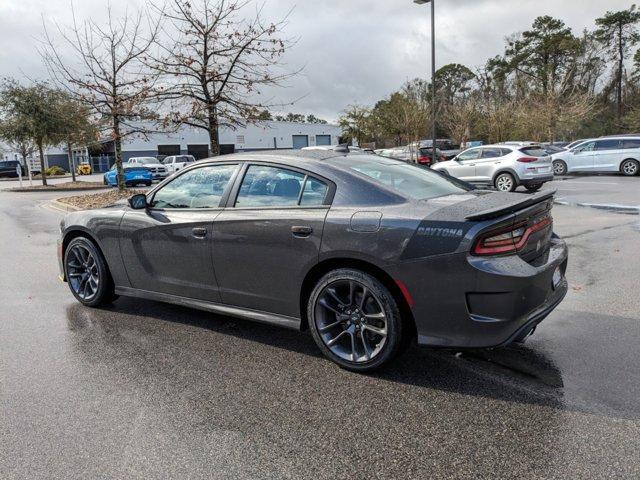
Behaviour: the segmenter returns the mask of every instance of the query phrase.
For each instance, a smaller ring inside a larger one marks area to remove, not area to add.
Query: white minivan
[[[619,172],[627,176],[637,175],[640,170],[640,136],[617,136],[615,137],[606,137],[584,141],[570,149],[552,155],[553,169],[555,175],[563,175],[568,173],[587,172]]]

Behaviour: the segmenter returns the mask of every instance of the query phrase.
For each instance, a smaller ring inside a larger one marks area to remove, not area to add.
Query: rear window
[[[443,176],[424,168],[398,161],[388,160],[370,156],[349,160],[349,164],[344,164],[350,170],[373,181],[382,186],[399,194],[419,200],[433,198],[446,195],[463,193],[469,190]]]
[[[628,149],[635,148],[640,148],[640,139],[626,139],[624,140],[623,141],[622,148]]]
[[[534,157],[538,157],[547,156],[548,154],[545,149],[535,146],[531,146],[527,147],[524,147],[519,149],[521,152]]]

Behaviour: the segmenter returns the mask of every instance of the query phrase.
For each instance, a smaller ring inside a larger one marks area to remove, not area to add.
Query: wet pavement
[[[321,357],[309,335],[155,302],[121,298],[108,309],[87,309],[74,301],[65,284],[58,283],[55,244],[60,213],[41,207],[55,193],[17,194],[0,192],[0,478],[503,478],[638,478],[640,474],[640,298],[638,286],[640,267],[640,217],[566,206],[554,207],[556,231],[565,236],[570,246],[569,295],[524,345],[490,351],[455,352],[413,348],[385,371],[369,376],[345,372]]]

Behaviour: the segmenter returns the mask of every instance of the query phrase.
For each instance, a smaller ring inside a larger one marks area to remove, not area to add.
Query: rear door
[[[493,174],[501,163],[503,155],[506,150],[498,147],[483,147],[481,150],[481,156],[476,162],[476,168],[475,175],[476,181],[483,182],[491,182],[493,178]]]
[[[318,261],[319,251],[325,219],[334,188],[330,182],[297,169],[268,163],[251,163],[244,167],[234,188],[227,207],[214,221],[214,261],[222,299],[225,304],[297,317],[299,313],[299,299],[301,282],[308,271]]]
[[[595,150],[593,170],[596,171],[617,171],[619,163],[624,152],[622,148],[622,141],[619,139],[604,139],[595,142]]]
[[[131,285],[137,289],[215,302],[221,302],[214,270],[212,250],[213,245],[212,236],[213,220],[219,215],[239,166],[235,164],[206,165],[180,174],[156,191],[150,199],[151,207],[144,210],[131,210],[126,212],[121,223],[120,236],[120,248]]]

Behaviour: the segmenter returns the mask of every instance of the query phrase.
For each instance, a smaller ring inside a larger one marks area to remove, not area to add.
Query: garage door
[[[306,135],[294,135],[292,136],[293,144],[293,149],[300,149],[308,146],[309,145],[308,136]]]
[[[325,145],[331,145],[331,135],[316,135],[316,145],[320,146]]]

